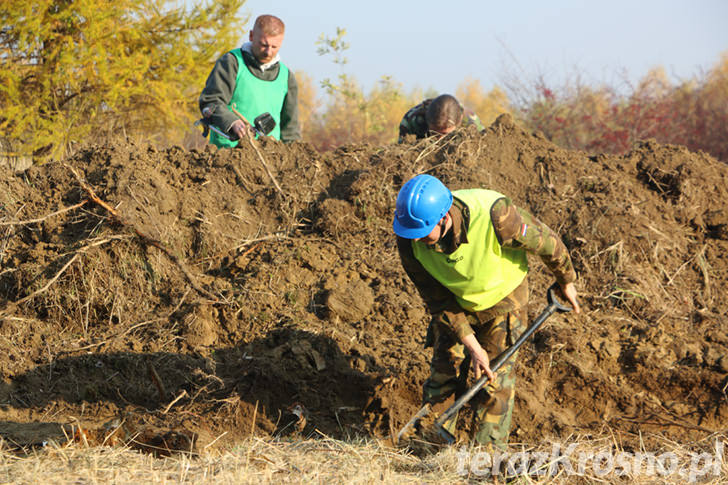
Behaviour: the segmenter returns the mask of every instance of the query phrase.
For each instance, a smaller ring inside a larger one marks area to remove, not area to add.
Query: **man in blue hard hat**
[[[492,381],[471,401],[475,407],[473,432],[477,443],[505,448],[510,430],[515,388],[514,356],[493,375],[488,361],[508,348],[527,327],[528,273],[527,253],[538,255],[554,275],[564,295],[577,314],[580,310],[575,286],[576,274],[566,247],[555,233],[532,215],[514,205],[509,198],[495,191],[483,189],[468,189],[451,192],[438,178],[424,174],[410,179],[401,189],[397,198],[393,226],[403,267],[421,295],[432,317],[425,345],[434,347],[430,375],[423,385],[423,402],[432,405],[443,402],[455,392],[467,376],[469,360],[477,380],[484,372]],[[455,419],[445,425],[454,432]]]

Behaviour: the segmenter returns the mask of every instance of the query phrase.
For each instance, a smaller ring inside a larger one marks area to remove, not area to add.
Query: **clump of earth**
[[[390,223],[397,191],[408,178],[424,171],[440,178],[452,188],[485,187],[504,193],[560,233],[578,270],[583,313],[553,316],[520,353],[512,441],[527,442],[614,433],[629,447],[654,434],[676,440],[697,440],[723,428],[728,418],[728,301],[728,166],[705,154],[651,141],[640,142],[624,156],[594,155],[559,148],[537,133],[525,132],[505,114],[483,133],[468,129],[443,138],[378,147],[354,144],[321,154],[305,143],[284,144],[264,140],[235,150],[158,148],[128,141],[90,147],[68,159],[0,176],[0,434],[8,444],[26,446],[68,437],[101,443],[127,439],[146,450],[205,449],[227,446],[253,434],[389,438],[420,408],[420,386],[428,374],[430,351],[423,346],[429,316],[399,262]],[[537,258],[531,258],[531,318],[542,310],[551,276]],[[305,421],[291,421],[291,409],[304,409]]]

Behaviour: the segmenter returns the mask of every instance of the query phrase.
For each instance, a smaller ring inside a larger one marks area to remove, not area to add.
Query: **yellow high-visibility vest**
[[[460,245],[454,253],[448,254],[435,251],[422,242],[413,240],[412,244],[415,257],[432,276],[455,295],[460,306],[467,311],[481,311],[493,306],[518,287],[528,273],[528,264],[526,252],[518,249],[504,248],[499,244],[490,216],[491,206],[504,195],[494,191],[483,189],[467,189],[452,192],[454,196],[466,204],[470,212],[470,220],[467,232],[468,242]]]

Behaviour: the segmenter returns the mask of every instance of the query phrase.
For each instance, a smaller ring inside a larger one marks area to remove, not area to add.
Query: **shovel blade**
[[[432,408],[429,404],[425,404],[404,426],[397,434],[396,439],[395,445],[398,445],[402,440],[402,438],[408,435],[418,421],[424,418],[430,414]]]
[[[455,436],[448,431],[442,424],[436,422],[435,428],[441,438],[445,440],[448,445],[452,445],[456,440]]]

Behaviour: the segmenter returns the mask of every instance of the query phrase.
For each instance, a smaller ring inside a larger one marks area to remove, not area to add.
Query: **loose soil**
[[[484,132],[462,131],[445,138],[380,147],[352,145],[320,154],[304,143],[257,142],[261,156],[282,189],[279,193],[250,144],[236,150],[157,148],[127,141],[88,148],[68,160],[0,176],[0,433],[8,445],[32,446],[51,439],[76,439],[94,444],[123,442],[162,454],[181,449],[202,451],[232,445],[251,434],[390,438],[420,406],[420,386],[427,375],[430,350],[423,347],[428,315],[400,264],[391,227],[394,199],[403,182],[422,171],[439,177],[452,188],[487,187],[506,194],[562,235],[578,271],[583,313],[553,316],[520,353],[512,441],[528,442],[613,432],[627,448],[639,446],[640,435],[692,441],[726,429],[728,369],[728,167],[707,155],[646,140],[624,156],[593,155],[560,149],[538,134],[525,132],[505,114]],[[537,258],[531,258],[531,318],[541,312],[551,277]],[[305,410],[306,426],[297,426],[290,410],[298,403]]]

